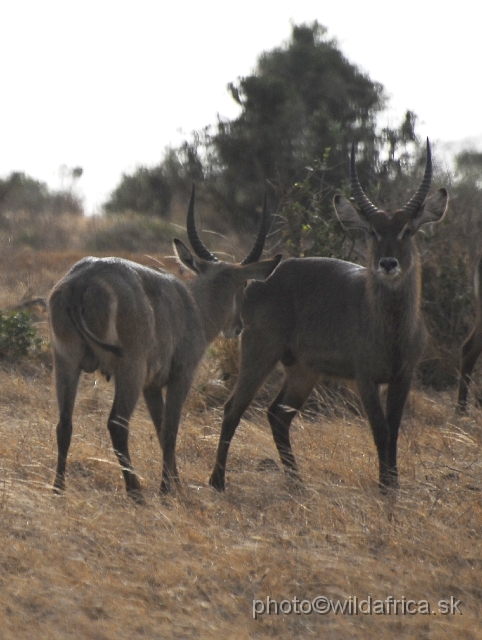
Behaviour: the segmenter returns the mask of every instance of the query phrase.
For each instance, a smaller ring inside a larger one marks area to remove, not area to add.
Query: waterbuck
[[[471,375],[478,358],[482,351],[482,293],[481,289],[482,277],[482,254],[477,257],[474,274],[474,291],[476,303],[476,318],[475,325],[468,337],[462,345],[462,349],[460,375],[458,393],[457,407],[460,412],[466,412],[467,402],[468,388],[471,381]]]
[[[287,475],[299,481],[299,472],[291,447],[289,433],[290,423],[307,398],[320,376],[355,380],[373,433],[379,460],[379,482],[382,490],[398,485],[397,456],[397,439],[404,405],[410,388],[413,372],[425,342],[425,331],[420,309],[421,276],[418,252],[413,237],[423,224],[441,220],[447,207],[448,193],[442,188],[427,200],[432,174],[430,146],[427,139],[427,156],[424,177],[415,195],[403,208],[390,215],[374,206],[363,192],[357,176],[354,144],[352,148],[350,169],[352,194],[359,211],[344,197],[336,195],[334,205],[338,218],[347,229],[362,229],[369,235],[368,266],[364,267],[341,260],[325,258],[288,259],[264,282],[251,284],[246,291],[243,312],[244,331],[242,337],[239,375],[232,395],[226,404],[216,461],[209,483],[218,490],[224,490],[226,462],[230,443],[241,418],[260,386],[279,361],[284,367],[285,375],[282,387],[267,413],[275,443]],[[379,386],[388,383],[386,411],[381,408]]]
[[[179,478],[174,454],[181,412],[197,366],[210,342],[222,331],[229,337],[237,336],[243,330],[240,314],[246,280],[266,278],[277,265],[281,257],[260,261],[268,224],[266,201],[257,238],[248,256],[239,265],[220,261],[204,246],[196,230],[194,219],[194,186],[187,217],[187,233],[196,258],[180,240],[174,240],[174,248],[180,262],[196,273],[198,277],[188,281],[182,281],[170,273],[145,267],[124,259],[87,257],[75,264],[53,289],[49,301],[51,336],[54,357],[56,390],[60,417],[57,429],[58,460],[54,488],[58,492],[64,491],[66,461],[72,433],[72,416],[80,373],[100,370],[107,378],[114,377],[115,395],[108,422],[108,426],[114,450],[121,466],[128,494],[138,501],[142,501],[140,482],[132,467],[128,449],[129,420],[142,391],[163,451],[162,492],[170,491]],[[165,404],[162,393],[165,386]]]

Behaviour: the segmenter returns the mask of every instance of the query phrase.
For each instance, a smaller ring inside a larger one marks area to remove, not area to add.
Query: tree
[[[414,129],[416,121],[415,115],[409,112],[400,127],[378,130],[377,117],[387,102],[382,84],[373,81],[345,58],[338,48],[336,41],[328,38],[326,29],[316,22],[292,27],[291,39],[285,44],[261,55],[254,73],[228,85],[231,96],[241,107],[241,114],[233,120],[219,119],[216,124],[194,133],[191,141],[186,141],[177,149],[170,149],[159,167],[151,170],[141,169],[132,178],[124,176],[122,192],[137,192],[135,197],[120,200],[121,184],[105,207],[108,211],[130,208],[137,210],[145,210],[144,199],[153,200],[147,178],[153,170],[163,175],[172,189],[186,191],[192,182],[204,181],[204,192],[211,192],[213,202],[220,204],[230,213],[234,226],[247,229],[254,225],[267,182],[273,186],[270,195],[279,206],[297,183],[303,182],[303,192],[312,187],[322,194],[320,211],[332,217],[331,202],[334,191],[346,185],[349,150],[353,139],[358,142],[357,164],[361,182],[367,193],[375,191],[382,206],[386,195],[392,192],[383,185],[393,182],[393,178],[405,174],[413,152],[408,145],[417,142]]]
[[[218,172],[222,173],[226,199],[233,206],[250,206],[261,197],[266,179],[286,190],[305,177],[307,164],[323,159],[326,168],[330,168],[330,183],[339,186],[346,177],[346,158],[352,139],[361,140],[364,144],[360,154],[360,172],[363,177],[363,164],[372,166],[377,157],[376,115],[384,108],[386,100],[382,86],[372,81],[355,66],[349,63],[337,47],[336,42],[328,39],[326,29],[316,22],[310,25],[293,26],[291,38],[286,45],[260,55],[255,74],[240,79],[228,87],[233,98],[241,107],[241,114],[233,121],[219,120],[208,142],[213,149]]]
[[[111,194],[109,200],[102,206],[107,213],[119,213],[127,211],[164,216],[169,210],[172,194],[172,189],[164,174],[163,167],[146,168],[141,166],[131,175],[124,174],[119,185]]]
[[[70,190],[50,191],[46,184],[32,178],[21,172],[12,172],[6,179],[0,179],[0,214],[25,212],[31,215],[49,214],[58,215],[65,213],[79,215],[83,213],[82,201]]]

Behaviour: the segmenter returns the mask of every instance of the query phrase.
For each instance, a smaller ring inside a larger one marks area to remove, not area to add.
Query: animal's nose
[[[379,267],[388,274],[392,272],[397,270],[399,266],[398,260],[392,257],[385,257],[380,259],[379,263]]]

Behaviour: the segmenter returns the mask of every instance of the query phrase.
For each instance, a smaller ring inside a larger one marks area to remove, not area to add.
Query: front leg
[[[381,490],[384,491],[393,485],[393,476],[390,472],[389,459],[389,444],[390,436],[389,427],[382,408],[380,400],[379,385],[365,375],[361,375],[357,377],[359,393],[371,427],[378,455],[379,465],[379,485]]]
[[[399,377],[388,385],[386,409],[386,415],[389,432],[388,455],[388,470],[392,479],[391,486],[398,486],[397,446],[399,430],[404,408],[411,386],[412,374],[410,373]]]

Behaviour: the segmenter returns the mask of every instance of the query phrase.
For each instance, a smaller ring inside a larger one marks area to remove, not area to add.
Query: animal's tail
[[[74,326],[80,335],[84,338],[86,338],[103,349],[110,352],[119,357],[122,357],[123,353],[122,347],[105,342],[101,340],[91,332],[91,330],[87,326],[80,307],[78,303],[72,301],[67,308],[67,313]]]

